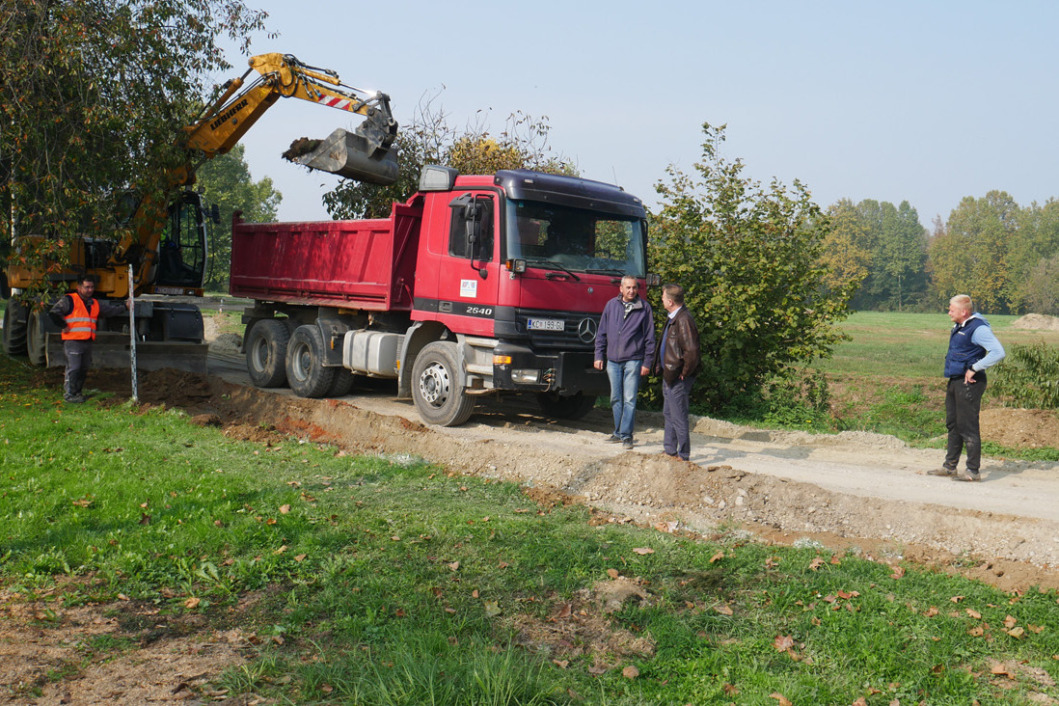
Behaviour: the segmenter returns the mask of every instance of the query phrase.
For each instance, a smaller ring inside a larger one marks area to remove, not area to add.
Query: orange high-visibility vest
[[[98,299],[93,299],[91,310],[86,307],[81,297],[76,293],[71,293],[70,296],[73,303],[73,309],[65,318],[67,330],[61,334],[62,340],[95,340],[97,320],[100,313],[100,305]]]

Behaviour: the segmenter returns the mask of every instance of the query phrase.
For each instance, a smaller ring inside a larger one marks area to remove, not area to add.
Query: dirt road
[[[695,419],[690,464],[662,456],[660,414],[639,413],[635,450],[628,451],[604,442],[610,427],[609,412],[597,408],[585,419],[569,425],[540,417],[531,399],[520,405],[483,399],[470,423],[458,428],[424,427],[410,402],[393,399],[391,385],[363,386],[341,400],[303,400],[286,391],[266,391],[250,388],[240,357],[216,347],[209,373],[237,387],[231,398],[237,407],[280,429],[331,441],[359,451],[416,455],[465,473],[510,479],[545,491],[556,491],[620,520],[641,522],[670,531],[680,529],[709,534],[720,525],[736,523],[773,542],[816,542],[834,549],[860,552],[881,560],[911,559],[946,565],[958,558],[965,571],[1003,587],[1059,586],[1059,464],[985,459],[981,484],[960,483],[924,474],[940,464],[942,451],[913,449],[893,437],[857,432],[829,435],[757,430],[705,418]],[[982,428],[1026,423],[1019,410],[993,410]],[[1053,433],[1048,423],[1038,429],[1023,429],[1024,435]],[[214,394],[210,402],[197,408],[221,411]]]

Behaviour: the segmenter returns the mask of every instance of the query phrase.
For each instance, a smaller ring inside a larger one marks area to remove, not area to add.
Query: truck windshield
[[[643,277],[646,273],[644,223],[641,219],[533,201],[508,200],[506,213],[505,259],[523,259],[531,267],[577,272]]]

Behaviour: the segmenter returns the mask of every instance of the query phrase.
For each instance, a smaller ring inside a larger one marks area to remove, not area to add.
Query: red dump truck
[[[609,388],[605,373],[593,369],[594,339],[605,302],[617,294],[622,275],[646,279],[646,213],[641,201],[618,187],[594,181],[522,170],[505,170],[489,176],[461,176],[452,168],[427,166],[421,174],[418,192],[384,219],[260,224],[242,222],[237,213],[233,227],[230,294],[254,301],[244,312],[244,350],[250,378],[259,388],[287,386],[303,397],[338,397],[349,393],[357,376],[396,378],[398,397],[411,397],[425,422],[447,426],[463,424],[472,414],[476,395],[512,393],[534,393],[546,415],[563,418],[583,417]]]

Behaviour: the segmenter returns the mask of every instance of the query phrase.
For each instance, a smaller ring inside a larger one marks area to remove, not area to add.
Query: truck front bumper
[[[586,351],[562,351],[551,353],[539,353],[528,347],[507,343],[500,343],[494,348],[493,381],[494,389],[520,391],[552,391],[567,395],[580,392],[590,395],[609,394],[609,381],[605,372],[593,368],[594,353]]]

